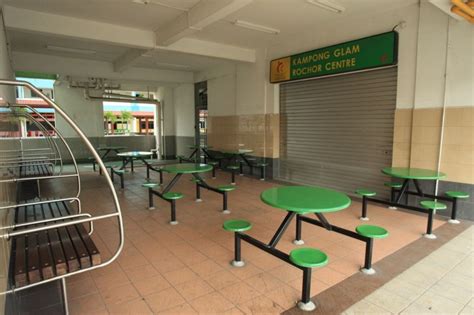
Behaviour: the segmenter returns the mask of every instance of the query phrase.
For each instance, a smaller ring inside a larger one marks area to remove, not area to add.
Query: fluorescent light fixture
[[[188,11],[188,9],[178,7],[164,3],[158,1],[146,0],[132,0],[133,3],[144,5],[150,5],[148,4],[155,5],[156,5],[173,9],[181,11]]]
[[[249,22],[241,20],[235,20],[233,23],[234,25],[245,28],[258,31],[276,35],[280,33],[280,30],[265,26],[256,24]]]
[[[45,47],[49,50],[65,52],[74,53],[85,54],[89,55],[96,54],[96,51],[93,50],[83,49],[72,48],[59,46],[49,45],[48,45]]]
[[[169,63],[155,62],[155,64],[159,66],[163,66],[179,68],[190,68],[190,66],[189,65],[185,65]]]
[[[345,7],[342,6],[338,4],[332,2],[328,0],[307,0],[307,3],[311,4],[330,11],[333,12],[338,13],[342,13],[345,11]]]

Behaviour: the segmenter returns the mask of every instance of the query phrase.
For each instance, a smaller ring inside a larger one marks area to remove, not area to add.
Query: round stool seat
[[[237,188],[233,185],[220,185],[222,186],[218,186],[217,189],[221,191],[228,192],[235,190]]]
[[[376,192],[368,190],[369,189],[358,189],[354,192],[357,192],[355,193],[362,196],[371,197],[376,195]]]
[[[468,193],[457,191],[447,191],[445,194],[449,197],[453,198],[464,199],[468,198],[470,197]]]
[[[154,188],[158,186],[160,186],[160,184],[151,182],[147,183],[142,184],[143,187],[150,188]]]
[[[194,183],[201,183],[201,180],[195,178],[191,178],[190,181]]]
[[[250,222],[243,220],[228,220],[224,222],[223,227],[225,230],[235,232],[242,232],[247,231],[251,229],[252,225]]]
[[[425,201],[421,201],[420,204],[423,208],[427,209],[436,210],[443,210],[447,209],[447,208],[446,204],[430,200],[423,200]]]
[[[317,249],[311,248],[300,248],[290,251],[290,260],[295,264],[302,267],[310,267],[308,268],[317,267],[325,266],[328,262],[328,256],[323,252]]]
[[[265,167],[269,165],[269,163],[263,162],[262,163],[258,163],[257,166],[260,167]]]
[[[388,231],[385,229],[381,227],[372,225],[360,225],[356,227],[356,232],[361,235],[366,237],[373,238],[384,238],[388,236]]]
[[[214,166],[218,165],[220,163],[217,161],[208,161],[207,164]]]
[[[164,194],[163,193],[163,198],[170,200],[177,200],[182,198],[185,196],[181,193],[177,192],[168,192]]]
[[[231,170],[236,170],[240,169],[240,166],[236,165],[231,165],[226,167]]]
[[[401,183],[387,182],[383,184],[387,187],[399,189],[402,188],[402,184]]]

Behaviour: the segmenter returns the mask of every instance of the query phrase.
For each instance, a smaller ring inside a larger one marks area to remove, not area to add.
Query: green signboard
[[[273,60],[271,61],[270,70],[270,82],[275,83],[316,77],[387,66],[397,64],[398,38],[398,33],[394,31],[385,33],[343,43],[298,54]]]

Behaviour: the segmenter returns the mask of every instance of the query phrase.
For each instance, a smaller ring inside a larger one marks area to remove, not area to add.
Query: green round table
[[[136,160],[140,160],[146,165],[148,164],[146,160],[146,158],[150,157],[153,153],[152,152],[142,151],[128,151],[130,152],[126,152],[118,153],[117,156],[122,157],[123,164],[122,165],[121,169],[125,169],[126,165],[131,162],[131,170],[133,173],[134,169],[134,165],[133,162],[136,158]]]
[[[176,174],[189,174],[202,173],[210,171],[212,171],[213,166],[211,165],[205,164],[185,163],[182,163],[178,164],[174,164],[166,165],[166,166],[162,168],[162,171],[169,173]]]
[[[382,172],[387,175],[397,178],[404,179],[429,180],[437,180],[446,178],[446,174],[444,173],[433,170],[416,168],[391,167],[382,168]]]
[[[299,214],[312,213],[323,213],[339,211],[347,208],[351,205],[351,200],[346,194],[333,190],[319,187],[307,186],[285,186],[281,187],[277,187],[266,190],[261,195],[261,200],[265,203],[271,206]]]
[[[382,173],[392,177],[402,179],[403,181],[402,187],[400,189],[396,198],[395,197],[394,193],[392,193],[391,201],[398,204],[406,193],[411,194],[415,194],[421,197],[436,197],[429,194],[425,194],[422,189],[418,181],[421,180],[430,180],[434,181],[446,178],[446,174],[444,173],[433,170],[417,168],[391,167],[387,167],[382,169]],[[408,190],[410,181],[413,182],[416,189],[416,193],[411,192]]]

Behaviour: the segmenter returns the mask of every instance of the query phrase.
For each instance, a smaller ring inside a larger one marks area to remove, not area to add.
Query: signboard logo
[[[278,60],[273,60],[271,63],[271,81],[286,81],[290,79],[290,57],[285,57],[287,58],[276,59]]]

